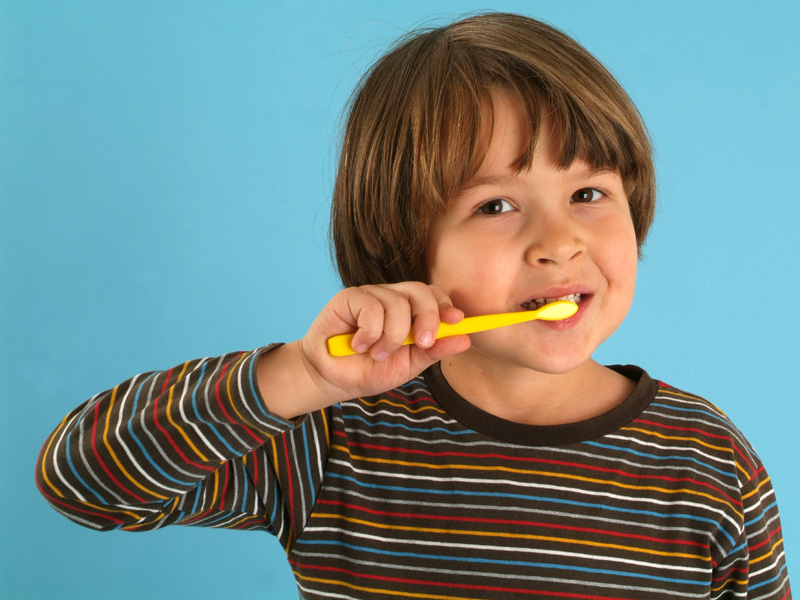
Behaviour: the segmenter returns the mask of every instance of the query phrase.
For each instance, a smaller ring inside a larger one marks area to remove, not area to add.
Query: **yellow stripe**
[[[278,483],[278,489],[283,489],[283,483],[281,480],[278,459],[278,451],[275,438],[270,436],[269,441],[272,447],[272,464],[274,471],[275,477]],[[286,542],[283,546],[285,552],[287,555],[291,551],[294,538],[292,526],[290,519],[286,519],[284,522],[290,534],[286,538]]]
[[[781,538],[773,545],[770,551],[766,554],[756,559],[752,559],[749,561],[751,565],[755,564],[773,556],[776,548],[783,544],[783,538]]]
[[[219,468],[213,472],[214,487],[211,500],[209,504],[212,506],[215,504],[218,497],[219,491],[219,483],[220,477]]]
[[[378,463],[420,468],[477,471],[499,471],[519,474],[550,477],[557,479],[566,479],[638,491],[655,491],[667,494],[677,494],[684,493],[705,498],[728,507],[733,508],[728,501],[700,491],[684,488],[670,489],[654,486],[640,486],[607,480],[547,471],[516,469],[510,467],[448,464],[442,465],[366,457],[352,454],[347,447],[337,445],[332,447],[351,455],[351,459],[371,463]]]
[[[227,394],[228,405],[238,417],[241,424],[245,425],[249,428],[253,429],[266,438],[272,437],[274,434],[268,430],[259,428],[257,425],[249,421],[241,414],[232,400],[233,396],[232,389],[233,373],[242,362],[247,359],[248,355],[243,353],[233,365],[229,371],[226,380],[226,385],[225,390]]]
[[[656,394],[664,393],[689,399],[698,401],[702,403],[711,404],[706,400],[702,397],[685,393],[674,389],[670,389],[666,390],[662,389]],[[711,406],[718,410],[716,406],[712,405]]]
[[[759,493],[762,487],[770,482],[770,478],[767,476],[755,489],[748,493],[742,496],[742,500],[746,500],[755,494]]]
[[[78,500],[72,500],[83,507],[112,515],[123,514],[128,515],[135,519],[140,520],[144,517],[142,514],[137,513],[127,510],[119,510],[113,506],[110,509],[109,506],[99,505],[84,501]]]
[[[504,533],[498,532],[417,527],[413,526],[391,525],[348,517],[332,513],[315,514],[315,518],[327,518],[343,520],[347,522],[381,529],[443,534],[448,535],[455,534],[460,535],[531,540],[564,543],[620,550],[651,555],[696,559],[704,561],[710,561],[711,557],[699,555],[651,550],[616,544],[605,543],[586,540],[578,540],[558,537],[529,534]]]
[[[59,489],[53,485],[48,476],[45,466],[46,462],[45,458],[50,453],[50,448],[58,434],[64,427],[70,415],[64,418],[53,433],[48,440],[45,450],[43,452],[41,464],[41,471],[43,479],[54,493],[61,498],[65,498],[64,494]]]
[[[115,403],[119,385],[113,389],[110,402],[106,412],[106,420],[103,435],[103,441],[105,446],[117,467],[131,483],[144,492],[157,499],[166,500],[168,497],[152,491],[145,487],[130,475],[121,463],[108,441],[108,433],[110,425],[110,419],[113,407]]]
[[[175,383],[170,388],[167,403],[166,411],[167,417],[171,425],[178,431],[185,441],[192,449],[202,462],[208,462],[208,460],[195,445],[190,438],[179,424],[173,420],[171,406],[173,402],[174,394],[174,390],[176,386],[183,379],[187,367],[190,363],[186,361]]]
[[[696,437],[670,436],[644,429],[629,427],[624,427],[620,430],[629,431],[634,431],[660,438],[660,439],[682,441],[694,442],[707,448],[733,454],[733,449],[729,447],[719,446],[715,446]]]
[[[360,398],[360,400],[365,406],[375,407],[380,404],[386,404],[393,407],[402,409],[410,413],[419,413],[425,411],[433,411],[442,414],[446,414],[445,411],[434,406],[425,406],[414,409],[405,404],[383,398],[378,399],[374,402],[367,402],[364,398]]]
[[[318,578],[303,576],[295,570],[294,573],[295,577],[309,582],[338,585],[346,587],[354,590],[398,596],[417,598],[423,598],[431,600],[468,600],[470,599],[462,596],[448,596],[425,593],[402,592],[395,590],[390,590],[360,586],[343,581]]]
[[[269,440],[272,446],[272,462],[275,475],[279,485],[279,489],[282,489],[282,484],[279,471],[278,452],[276,442],[274,437]]]
[[[331,438],[328,421],[327,415],[327,411],[323,410],[321,413],[322,418],[325,431],[325,438],[327,443],[327,447],[330,448],[331,442]]]
[[[226,379],[226,388],[228,404],[239,418],[241,423],[246,424],[249,423],[238,410],[234,403],[230,400],[233,396],[232,391],[232,382],[233,374],[239,364],[245,359],[247,355],[243,353],[239,358],[236,363],[232,366],[228,372],[228,375]]]
[[[748,578],[744,580],[730,579],[726,579],[722,584],[717,587],[712,587],[711,590],[713,592],[717,592],[733,584],[740,586],[747,586],[749,582]]]

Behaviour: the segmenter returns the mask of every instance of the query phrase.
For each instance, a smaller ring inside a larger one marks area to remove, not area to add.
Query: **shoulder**
[[[390,438],[397,436],[406,439],[426,438],[438,432],[442,435],[448,436],[463,428],[450,417],[434,398],[423,375],[421,375],[393,389],[372,396],[355,398],[339,405],[334,417],[347,436],[362,435]]]
[[[760,459],[750,443],[741,431],[715,403],[699,395],[678,388],[656,379],[657,389],[652,401],[640,418],[656,427],[666,435],[681,443],[691,444],[710,456],[724,456],[735,467],[739,480],[746,481],[751,479],[763,469]]]

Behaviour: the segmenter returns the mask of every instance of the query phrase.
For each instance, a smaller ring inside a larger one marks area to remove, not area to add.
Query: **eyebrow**
[[[508,184],[515,178],[516,174],[511,174],[509,175],[489,175],[481,177],[475,177],[469,180],[464,187],[465,190],[483,186],[486,185],[491,185]]]
[[[500,185],[507,184],[513,181],[516,176],[516,172],[511,174],[497,175],[488,175],[480,177],[474,177],[467,182],[463,189],[466,190],[487,185]],[[576,174],[576,178],[592,177],[607,174],[619,174],[616,169],[608,167],[591,168],[589,165],[584,168],[579,167],[579,171]]]

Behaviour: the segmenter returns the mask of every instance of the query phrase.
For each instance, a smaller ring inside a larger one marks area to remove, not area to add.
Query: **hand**
[[[280,397],[275,397],[274,380],[261,379],[268,369],[259,365],[259,382],[270,410],[288,418],[361,396],[371,395],[394,388],[415,377],[430,365],[450,355],[465,351],[471,346],[468,336],[457,336],[435,340],[440,322],[457,323],[464,317],[463,312],[455,308],[443,287],[417,282],[348,288],[337,294],[322,310],[303,339],[278,349],[283,363],[274,362],[271,376],[282,375]],[[355,332],[352,343],[358,354],[345,357],[331,357],[327,350],[327,339],[334,335]],[[413,323],[415,345],[402,345]]]

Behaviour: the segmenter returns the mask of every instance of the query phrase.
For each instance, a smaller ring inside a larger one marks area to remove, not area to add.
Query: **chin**
[[[591,354],[584,351],[578,352],[569,352],[560,347],[551,352],[543,352],[539,348],[535,353],[517,352],[510,355],[503,353],[496,353],[487,348],[481,348],[474,345],[472,349],[473,355],[486,369],[511,370],[525,370],[534,373],[553,375],[563,375],[574,371],[591,361]]]

